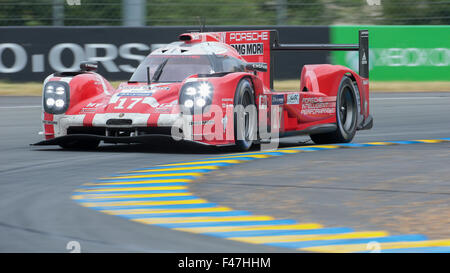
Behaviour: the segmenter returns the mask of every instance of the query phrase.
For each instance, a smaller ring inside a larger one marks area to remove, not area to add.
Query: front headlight
[[[194,109],[200,109],[204,112],[207,106],[211,105],[212,101],[213,93],[213,85],[206,81],[201,81],[199,82],[189,82],[183,85],[180,92],[180,96],[179,101],[182,111],[187,111],[192,114],[194,111]]]
[[[43,94],[43,99],[44,111],[51,114],[61,114],[67,111],[69,105],[70,93],[70,88],[68,83],[60,81],[52,81],[45,84]]]

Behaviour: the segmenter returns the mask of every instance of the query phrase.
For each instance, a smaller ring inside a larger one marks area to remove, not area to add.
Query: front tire
[[[247,79],[243,78],[239,83],[236,89],[234,100],[234,107],[239,111],[235,111],[234,116],[234,134],[235,142],[236,146],[239,151],[246,151],[250,149],[253,143],[256,139],[257,119],[256,107],[254,97],[254,91],[251,82]]]
[[[346,143],[351,142],[355,135],[357,126],[358,109],[356,92],[352,81],[349,77],[344,76],[340,84],[336,100],[336,120],[337,130],[333,132],[310,135],[310,136],[314,143],[319,144],[342,143]]]

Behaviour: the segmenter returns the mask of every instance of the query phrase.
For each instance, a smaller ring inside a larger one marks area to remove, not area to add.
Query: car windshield
[[[185,56],[175,55],[153,55],[146,58],[138,67],[130,79],[130,82],[147,82],[147,66],[149,69],[151,82],[179,82],[192,75],[197,74],[209,74],[215,72],[211,63],[210,57],[206,55],[189,55]]]

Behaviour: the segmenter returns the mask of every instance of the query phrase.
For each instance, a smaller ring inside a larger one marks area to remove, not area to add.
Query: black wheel
[[[357,98],[353,84],[350,78],[346,77],[342,78],[336,100],[336,110],[337,130],[333,132],[318,134],[310,135],[310,136],[314,143],[318,144],[341,143],[347,143],[352,141],[356,132],[358,112],[358,108],[356,98]]]
[[[84,139],[82,140],[73,140],[59,144],[59,146],[65,149],[78,150],[92,150],[97,148],[100,142],[99,140],[89,139]]]
[[[249,150],[255,140],[256,136],[257,115],[256,111],[256,107],[254,97],[254,93],[252,85],[248,79],[242,79],[239,83],[236,90],[234,100],[235,113],[234,114],[234,134],[236,147],[241,151],[245,151]],[[247,107],[251,105],[255,107]]]

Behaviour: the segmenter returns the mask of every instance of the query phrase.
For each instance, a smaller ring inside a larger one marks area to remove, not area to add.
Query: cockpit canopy
[[[188,44],[181,42],[175,42],[165,47],[156,50],[145,59],[138,67],[130,79],[130,82],[148,82],[147,67],[149,67],[150,82],[180,82],[191,75],[198,74],[210,74],[224,72],[245,72],[245,62],[238,58],[225,54],[229,49],[226,45],[211,42],[195,44]]]

